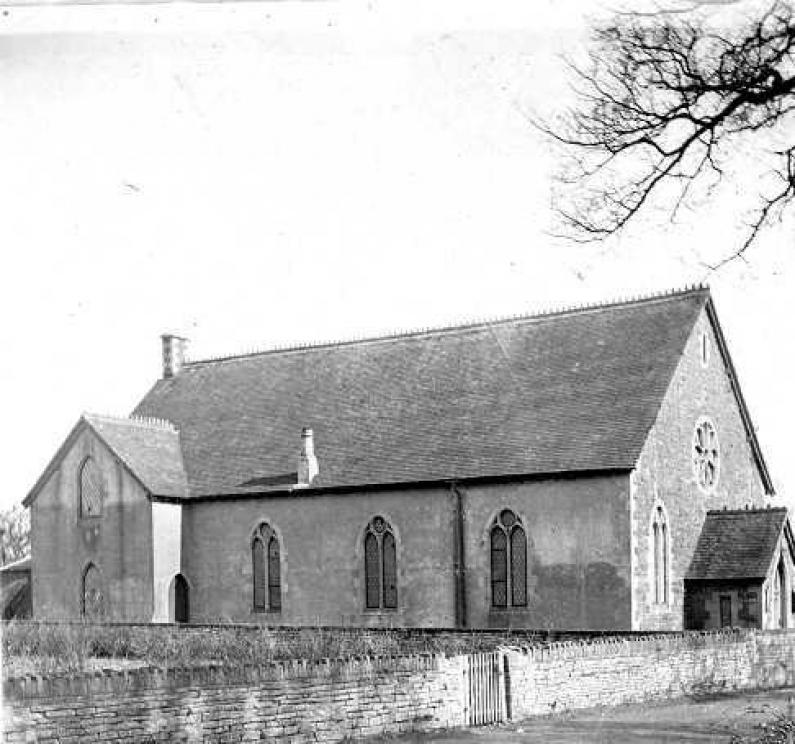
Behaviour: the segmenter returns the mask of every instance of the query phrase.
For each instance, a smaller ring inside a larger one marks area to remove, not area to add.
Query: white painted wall
[[[173,602],[168,601],[171,583],[175,575],[181,572],[181,542],[182,508],[180,504],[152,502],[153,567],[154,608],[152,622],[172,622]]]

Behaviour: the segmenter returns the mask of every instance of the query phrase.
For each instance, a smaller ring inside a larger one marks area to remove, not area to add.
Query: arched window
[[[662,506],[657,506],[654,510],[652,522],[652,580],[654,588],[654,602],[658,604],[666,604],[668,600],[669,570],[669,534],[666,516]]]
[[[91,457],[87,457],[81,465],[79,477],[79,500],[81,517],[94,517],[101,516],[104,497],[104,486],[100,471]]]
[[[281,581],[280,548],[278,537],[272,528],[266,523],[262,523],[255,531],[252,540],[253,585],[253,610],[260,612],[279,612],[281,608]]]
[[[104,617],[105,613],[105,602],[100,573],[96,566],[90,563],[83,572],[82,581],[81,613],[85,618],[92,619],[98,619]]]
[[[491,572],[491,603],[494,608],[521,607],[527,606],[527,544],[525,531],[517,515],[509,509],[503,509],[495,519],[490,530]]]
[[[371,521],[366,530],[364,539],[366,604],[366,609],[397,609],[397,566],[396,543],[392,529],[383,517],[377,516]]]

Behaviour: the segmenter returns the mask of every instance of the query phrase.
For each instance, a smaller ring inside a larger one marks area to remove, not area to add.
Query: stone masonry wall
[[[603,705],[616,705],[672,698],[696,694],[718,694],[744,690],[785,686],[795,684],[795,632],[740,630],[723,633],[689,633],[678,636],[655,636],[644,639],[610,639],[589,644],[563,643],[508,652],[512,710],[514,718],[519,718]]]
[[[254,499],[198,501],[187,504],[183,511],[183,574],[190,586],[191,622],[260,622],[271,625],[445,626],[455,625],[452,530],[454,507],[449,487],[438,488],[427,488],[323,494],[261,495]],[[397,564],[397,609],[369,610],[365,605],[363,536],[367,525],[376,515],[385,518],[396,538]],[[280,542],[281,604],[279,612],[255,611],[253,599],[252,536],[261,523],[267,523],[275,532]]]
[[[754,636],[756,643],[756,654],[754,670],[754,683],[756,687],[767,688],[789,686],[795,685],[795,633],[791,630],[769,630],[763,632],[755,631]]]
[[[4,742],[58,741],[65,742],[144,741],[214,742],[268,740],[298,742],[334,742],[396,732],[427,730],[465,725],[468,693],[466,682],[467,656],[416,655],[405,657],[359,658],[346,661],[294,662],[231,669],[208,666],[189,669],[145,669],[87,674],[76,677],[30,677],[4,681]],[[736,630],[728,632],[691,633],[505,648],[512,719],[578,708],[790,685],[795,684],[795,631]]]
[[[628,518],[629,482],[626,474],[563,478],[547,478],[492,485],[458,486],[463,498],[467,617],[468,627],[569,628],[627,630],[631,629],[630,578],[630,522]],[[505,508],[511,509],[521,521],[527,538],[527,606],[497,609],[492,606],[490,574],[490,529],[498,513]]]
[[[4,682],[4,742],[53,741],[63,742],[214,742],[251,741],[328,742],[386,733],[459,726],[463,724],[463,656],[451,659],[429,655],[408,657],[312,663],[298,662],[234,669],[207,667],[163,671],[151,669],[96,673],[74,678],[26,678]]]
[[[692,331],[631,479],[632,485],[631,513],[633,538],[632,559],[632,628],[650,630],[682,630],[684,613],[684,588],[683,584],[707,510],[723,508],[763,507],[767,501],[759,471],[753,457],[726,366],[718,348],[718,342],[706,312],[702,311]],[[693,469],[693,441],[696,424],[704,418],[710,419],[717,432],[720,453],[718,482],[712,490],[705,492],[700,489]],[[669,580],[667,601],[656,603],[653,589],[651,529],[653,509],[661,505],[666,514],[669,539]],[[709,351],[705,363],[702,354],[702,337],[705,333]]]

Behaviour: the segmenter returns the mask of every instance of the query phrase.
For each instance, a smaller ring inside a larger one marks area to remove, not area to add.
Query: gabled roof
[[[98,436],[150,495],[181,498],[187,496],[188,488],[183,463],[178,430],[168,422],[154,419],[113,417],[94,414],[83,414],[23,502],[26,506],[30,504],[83,430],[88,427]]]
[[[119,418],[88,414],[84,417],[97,434],[122,461],[152,495],[165,496],[185,496],[187,492],[187,481],[183,465],[179,434],[176,428],[166,421],[135,418]]]
[[[30,577],[21,577],[10,582],[0,590],[0,611],[4,620],[9,620],[15,618],[25,618],[30,617],[32,608],[31,586]]]
[[[783,530],[787,532],[787,543],[792,551],[792,534],[789,526],[786,507],[765,509],[744,510],[716,510],[707,512],[686,579],[693,580],[762,579],[767,576]]]
[[[312,427],[321,471],[312,488],[417,482],[476,477],[546,474],[633,469],[699,313],[711,302],[708,289],[699,288],[667,295],[525,317],[348,342],[294,348],[188,363],[173,377],[158,381],[137,407],[134,415],[166,418],[179,429],[191,497],[252,492],[245,484],[286,481],[295,474],[301,427]],[[756,440],[749,418],[744,418],[752,445]]]

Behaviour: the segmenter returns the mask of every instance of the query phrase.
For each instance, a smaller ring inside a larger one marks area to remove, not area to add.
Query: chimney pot
[[[163,379],[168,379],[178,374],[185,361],[185,353],[189,339],[172,334],[161,334],[162,346]]]
[[[301,444],[297,472],[299,486],[309,486],[319,472],[318,462],[314,452],[314,445],[313,432],[311,428],[303,427],[301,433]]]

